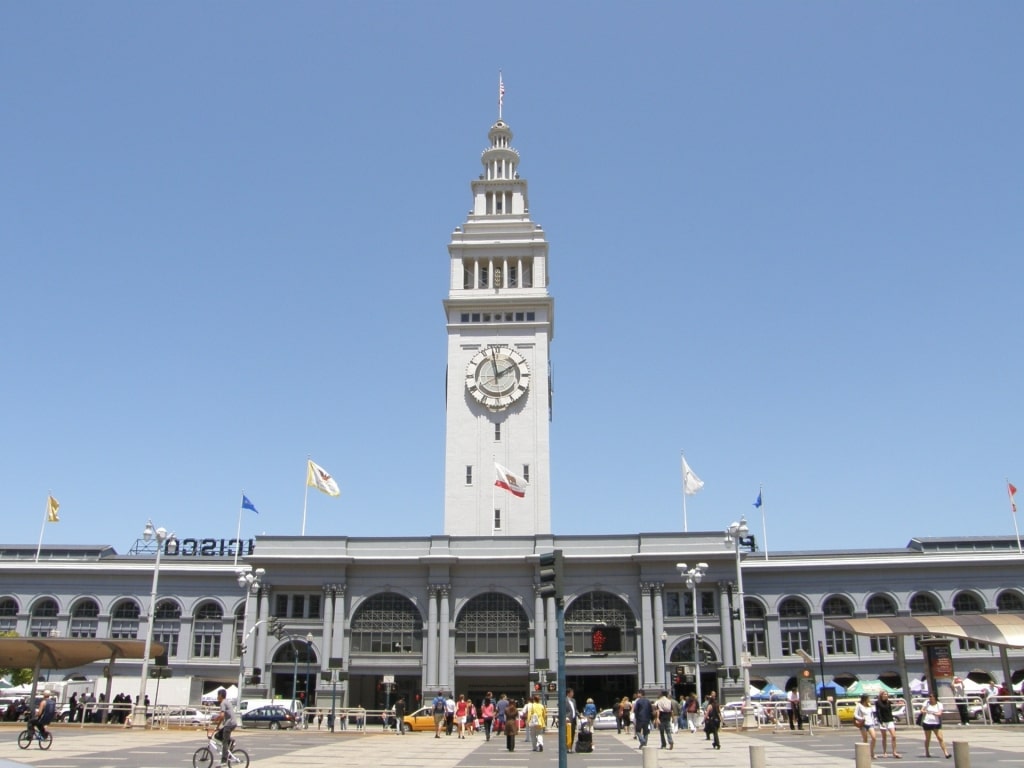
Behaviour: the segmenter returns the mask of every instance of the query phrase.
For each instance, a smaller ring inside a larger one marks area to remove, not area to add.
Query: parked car
[[[618,725],[614,709],[602,709],[596,716],[593,724],[593,728],[602,730],[607,729],[617,729]]]
[[[743,701],[734,701],[720,707],[722,716],[722,726],[727,727],[737,727],[743,724]],[[759,724],[767,724],[770,720],[765,708],[756,702],[751,702],[750,707]]]
[[[243,728],[268,728],[272,730],[296,727],[296,716],[282,706],[274,705],[268,705],[249,710],[242,714],[241,723]]]
[[[410,714],[405,715],[403,719],[406,730],[417,731],[433,731],[435,727],[432,706],[426,706],[418,709]]]
[[[209,724],[212,717],[212,713],[193,707],[186,707],[182,708],[176,708],[168,710],[165,716],[166,721],[169,725],[188,726],[205,726]]]
[[[968,699],[968,718],[972,721],[982,718],[985,705],[980,697],[970,696]],[[956,705],[953,701],[943,700],[943,722],[951,722],[959,723],[960,719],[958,709]],[[928,699],[924,698],[916,698],[912,700],[913,714],[915,721],[923,706],[927,703]]]

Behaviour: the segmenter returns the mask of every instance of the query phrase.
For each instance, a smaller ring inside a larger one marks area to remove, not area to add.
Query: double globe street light
[[[698,703],[702,702],[700,659],[701,652],[698,617],[697,585],[701,583],[709,567],[707,563],[701,562],[688,569],[687,563],[678,563],[677,568],[685,581],[687,588],[691,590],[692,599],[691,608],[693,623],[693,654],[695,669],[696,695]]]
[[[145,542],[155,541],[157,545],[148,615],[147,629],[140,676],[140,687],[133,720],[140,725],[145,726],[147,722],[146,694],[148,671],[154,631],[155,617],[155,610],[162,553],[166,547],[176,542],[175,536],[162,527],[154,528],[153,523],[148,520],[143,532],[143,538]]]
[[[262,585],[262,580],[266,572],[264,568],[258,568],[253,571],[246,571],[240,570],[236,572],[238,586],[246,591],[243,615],[243,620],[239,650],[239,673],[237,685],[238,691],[237,703],[241,701],[245,675],[245,659],[247,648],[248,636],[257,628],[257,624],[247,631],[246,627],[249,610],[250,597],[257,595]]]
[[[752,711],[750,707],[750,658],[746,626],[745,602],[743,586],[740,547],[750,532],[744,515],[739,522],[732,522],[725,531],[724,545],[734,547],[739,609],[740,653],[739,663],[741,670],[743,689],[743,728],[754,726]]]

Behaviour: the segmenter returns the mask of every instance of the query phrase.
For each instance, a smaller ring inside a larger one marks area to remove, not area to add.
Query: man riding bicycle
[[[45,726],[52,722],[56,715],[56,702],[49,690],[44,690],[36,710],[32,717],[28,721],[28,729],[34,733],[37,729],[41,738],[47,738],[49,734],[46,729]]]
[[[231,742],[231,734],[238,724],[238,720],[232,704],[227,700],[226,692],[223,688],[217,691],[218,706],[220,711],[213,716],[212,721],[221,726],[216,735],[222,740],[222,753],[220,766],[227,766]]]

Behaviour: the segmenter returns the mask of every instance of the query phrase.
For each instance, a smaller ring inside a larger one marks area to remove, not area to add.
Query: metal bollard
[[[659,763],[658,752],[658,748],[651,746],[645,746],[642,750],[642,762],[643,768],[658,768]]]
[[[971,768],[971,764],[969,746],[969,742],[963,741],[953,741],[953,748],[954,766],[957,768]]]
[[[749,745],[750,763],[750,768],[765,768],[765,762],[764,745]]]
[[[870,745],[865,743],[857,743],[855,746],[855,764],[856,768],[871,768],[872,764],[870,750]]]

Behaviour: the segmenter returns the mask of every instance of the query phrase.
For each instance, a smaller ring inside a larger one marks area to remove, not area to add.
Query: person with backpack
[[[32,718],[28,722],[29,729],[33,731],[38,731],[42,738],[48,737],[48,733],[45,726],[54,720],[56,713],[56,702],[50,690],[44,690],[43,695]]]
[[[445,726],[446,720],[446,700],[443,692],[439,691],[432,701],[432,710],[435,726],[435,738],[440,738],[442,730]]]

